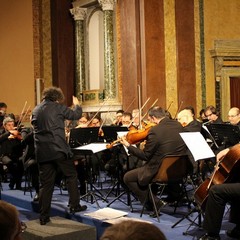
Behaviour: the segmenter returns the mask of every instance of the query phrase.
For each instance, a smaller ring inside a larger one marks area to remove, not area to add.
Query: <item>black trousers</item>
[[[211,234],[218,235],[220,231],[226,204],[228,201],[231,205],[230,216],[230,221],[236,224],[240,224],[240,208],[239,204],[240,198],[240,183],[223,183],[225,184],[216,185],[212,186],[209,192],[209,196],[208,196],[206,208],[204,221],[203,226],[206,231]]]
[[[39,163],[40,183],[41,184],[40,188],[39,197],[40,213],[41,217],[49,217],[50,213],[51,203],[55,182],[55,178],[58,168],[60,169],[66,178],[67,187],[69,195],[69,202],[71,207],[77,207],[79,204],[80,200],[80,196],[79,192],[78,187],[77,173],[74,165],[72,161],[69,159],[63,157],[52,161],[41,163]]]

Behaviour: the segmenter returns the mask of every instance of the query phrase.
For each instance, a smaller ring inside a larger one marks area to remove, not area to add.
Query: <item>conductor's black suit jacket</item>
[[[76,106],[73,110],[66,106],[49,100],[44,100],[33,110],[31,123],[32,123],[34,130],[35,150],[35,154],[36,158],[39,163],[49,161],[55,160],[65,155],[67,159],[71,155],[71,151],[69,146],[66,141],[65,132],[65,127],[64,122],[66,119],[71,120],[76,120],[80,118],[82,113],[82,109],[80,106]]]

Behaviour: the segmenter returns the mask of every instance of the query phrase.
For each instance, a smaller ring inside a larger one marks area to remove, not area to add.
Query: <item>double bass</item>
[[[234,182],[237,177],[239,178],[240,162],[240,144],[235,144],[229,151],[222,160],[221,160],[216,164],[215,169],[213,173],[210,178],[205,180],[202,184],[200,184],[194,194],[194,198],[196,202],[201,208],[204,212],[205,209],[208,196],[209,190],[211,186],[224,183]]]

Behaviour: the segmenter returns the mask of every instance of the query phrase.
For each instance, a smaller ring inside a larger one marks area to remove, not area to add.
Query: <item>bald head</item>
[[[228,113],[228,117],[229,121],[232,125],[237,125],[239,123],[240,119],[240,112],[239,108],[235,107],[234,107],[230,109]]]
[[[193,117],[191,110],[187,109],[183,109],[185,110],[180,111],[178,114],[177,118],[179,122],[180,122],[182,126],[186,126],[191,122],[194,120]]]

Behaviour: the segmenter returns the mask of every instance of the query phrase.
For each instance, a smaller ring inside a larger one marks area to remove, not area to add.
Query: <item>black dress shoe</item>
[[[34,203],[35,202],[39,201],[39,195],[40,194],[36,193],[33,199]]]
[[[219,235],[217,236],[209,236],[207,233],[205,234],[201,237],[200,236],[199,240],[220,240],[221,239]]]
[[[227,230],[226,234],[228,234],[226,235],[232,238],[239,239],[240,239],[240,229],[236,227],[231,230]]]
[[[40,217],[40,225],[46,225],[49,221],[50,223],[50,218],[48,217]]]
[[[75,207],[70,207],[70,213],[75,214],[73,213],[84,211],[88,208],[87,207],[86,205],[79,205]]]

